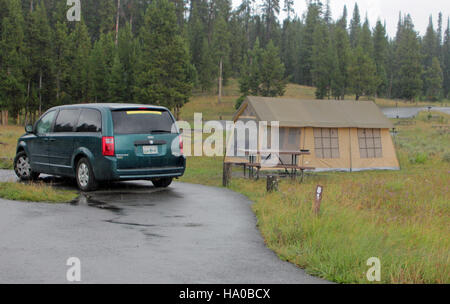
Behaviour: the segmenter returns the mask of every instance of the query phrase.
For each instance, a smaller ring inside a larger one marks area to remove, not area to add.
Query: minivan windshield
[[[172,126],[174,123],[173,119],[169,112],[164,110],[155,110],[149,109],[147,110],[120,110],[111,112],[114,126],[114,134],[131,134],[172,133]]]

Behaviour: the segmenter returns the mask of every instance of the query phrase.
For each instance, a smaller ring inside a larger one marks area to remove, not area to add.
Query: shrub
[[[450,162],[450,152],[448,152],[444,154],[442,160],[445,162]]]
[[[238,109],[239,109],[242,104],[244,101],[246,97],[247,96],[243,96],[239,97],[236,101],[235,108]]]
[[[417,153],[414,157],[410,158],[410,162],[414,164],[425,164],[428,159],[428,155],[425,153]]]

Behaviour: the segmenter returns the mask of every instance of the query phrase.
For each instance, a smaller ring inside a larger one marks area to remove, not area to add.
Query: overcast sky
[[[356,0],[330,0],[330,5],[332,9],[333,19],[341,16],[344,5],[347,5],[350,21],[355,3],[357,1],[363,21],[367,11],[371,27],[373,27],[379,18],[382,22],[386,21],[388,34],[392,37],[395,36],[399,12],[403,14],[409,13],[412,17],[416,29],[422,36],[424,33],[428,24],[430,13],[433,17],[436,30],[438,16],[438,12],[442,12],[444,21],[443,27],[446,28],[447,24],[447,19],[450,13],[450,0]],[[294,0],[296,14],[300,16],[306,11],[306,0]],[[232,0],[235,7],[241,3],[241,0]],[[284,0],[280,0],[281,5],[284,6]],[[283,13],[280,18],[284,18],[285,14]],[[260,4],[263,0],[257,0]],[[324,4],[327,1],[323,0]]]

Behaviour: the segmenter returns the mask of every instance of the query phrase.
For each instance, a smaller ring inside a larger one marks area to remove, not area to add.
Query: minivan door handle
[[[57,140],[54,138],[50,138],[49,141],[51,142],[55,142]]]

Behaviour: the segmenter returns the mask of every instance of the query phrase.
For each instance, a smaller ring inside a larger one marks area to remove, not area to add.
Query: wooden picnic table
[[[310,167],[306,167],[298,166],[298,156],[309,155],[311,154],[309,150],[258,150],[242,149],[239,151],[245,152],[246,155],[249,156],[249,163],[244,165],[244,178],[246,174],[246,166],[250,167],[249,168],[249,177],[253,177],[255,167],[257,170],[257,178],[259,178],[259,172],[262,166],[262,163],[256,163],[257,156],[262,156],[267,155],[266,159],[269,159],[274,153],[278,158],[281,163],[275,166],[271,166],[271,168],[284,169],[287,174],[293,179],[297,176],[297,172],[298,170],[302,172],[302,181],[304,174],[304,170],[312,170],[316,168]],[[281,158],[282,155],[291,155],[291,164],[285,164]]]

